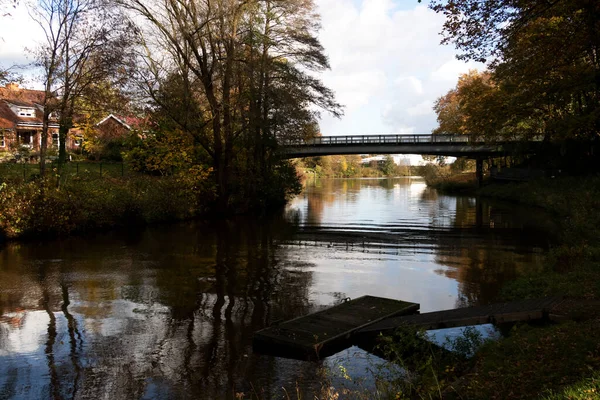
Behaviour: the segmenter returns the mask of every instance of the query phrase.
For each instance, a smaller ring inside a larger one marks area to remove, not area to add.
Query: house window
[[[6,146],[5,139],[5,135],[3,131],[0,131],[0,147],[4,147]]]
[[[18,116],[25,117],[34,117],[35,115],[35,110],[32,108],[28,108],[20,107],[18,110]]]
[[[20,145],[28,147],[31,147],[33,143],[32,133],[30,132],[21,132],[18,134],[19,144]]]
[[[53,133],[52,136],[52,145],[58,147],[59,145],[59,137],[58,133]]]

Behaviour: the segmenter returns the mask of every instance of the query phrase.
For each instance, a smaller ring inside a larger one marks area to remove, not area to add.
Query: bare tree
[[[10,15],[10,8],[14,8],[18,5],[18,1],[16,0],[0,0],[0,16],[5,16]]]
[[[46,33],[46,40],[40,48],[38,60],[43,68],[45,84],[44,125],[41,150],[41,170],[44,171],[44,160],[47,147],[47,129],[49,118],[52,112],[56,112],[59,123],[59,163],[66,161],[66,146],[69,130],[73,127],[77,101],[84,94],[90,94],[88,90],[100,81],[118,82],[126,78],[127,62],[131,41],[130,25],[124,17],[114,10],[110,2],[103,0],[38,0],[32,12],[33,17]]]
[[[43,29],[45,36],[45,41],[41,47],[37,50],[36,58],[39,65],[43,70],[44,83],[43,114],[43,119],[41,143],[40,148],[40,174],[44,177],[46,170],[46,156],[48,145],[48,136],[50,119],[50,115],[56,110],[57,106],[56,98],[54,90],[58,77],[59,64],[63,55],[63,50],[65,39],[65,33],[68,29],[69,21],[69,17],[64,11],[66,7],[61,0],[56,1],[52,0],[41,0],[30,5],[32,11],[30,15]]]

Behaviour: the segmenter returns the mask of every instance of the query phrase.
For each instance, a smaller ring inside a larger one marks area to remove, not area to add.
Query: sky
[[[460,62],[455,58],[456,52],[452,46],[442,46],[440,32],[445,18],[427,8],[427,0],[420,3],[416,0],[314,0],[321,16],[322,30],[318,33],[332,67],[321,76],[327,86],[334,90],[337,100],[345,106],[344,117],[337,119],[323,112],[320,124],[322,135],[380,134],[389,133],[430,133],[437,125],[433,105],[436,99],[455,86],[459,75],[475,68],[482,69],[482,64]],[[0,26],[0,66],[6,67],[15,63],[21,64],[29,62],[25,48],[33,49],[42,38],[43,32],[29,17],[23,6],[9,10],[12,15],[2,18]],[[24,85],[31,87],[39,87],[39,83],[31,81]]]
[[[335,91],[338,101],[345,105],[345,115],[341,120],[323,114],[321,125],[322,135],[378,134],[383,133],[430,133],[437,125],[433,105],[436,100],[456,85],[459,75],[473,69],[482,69],[484,65],[459,61],[455,58],[456,52],[453,46],[441,46],[441,33],[444,17],[427,8],[427,0],[420,3],[416,0],[315,0],[322,18],[322,29],[320,39],[329,57],[331,69],[323,75],[324,82]]]

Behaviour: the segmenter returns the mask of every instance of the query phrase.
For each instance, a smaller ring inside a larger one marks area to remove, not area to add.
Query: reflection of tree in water
[[[323,221],[323,213],[326,206],[330,206],[337,202],[355,202],[363,186],[379,186],[384,180],[370,179],[322,179],[315,181],[314,186],[308,186],[302,194],[307,201],[307,214],[303,223],[318,225]]]
[[[41,391],[52,397],[92,398],[106,396],[118,398],[161,397],[220,398],[238,391],[250,392],[250,381],[257,390],[264,389],[274,395],[279,394],[281,385],[303,374],[305,378],[316,374],[314,364],[293,362],[290,369],[281,369],[282,360],[252,354],[251,343],[253,333],[275,320],[293,317],[307,313],[311,307],[308,298],[312,277],[302,264],[289,261],[283,248],[277,248],[271,229],[282,230],[281,225],[267,226],[262,222],[224,222],[207,227],[187,225],[178,228],[152,229],[125,246],[119,240],[112,242],[99,239],[102,252],[87,245],[84,252],[72,246],[53,253],[46,248],[25,256],[26,261],[0,270],[0,332],[10,329],[2,318],[15,310],[45,310],[49,319],[44,346],[39,350],[46,360],[47,380],[31,383],[30,393]],[[0,394],[10,393],[27,383],[28,366],[22,362],[0,368],[0,373],[10,373],[16,378],[7,380]],[[35,259],[39,253],[62,261],[54,264],[39,263],[37,273],[32,273],[25,265]],[[5,297],[11,284],[37,295],[37,306],[32,306],[26,295]],[[11,346],[0,339],[0,350]],[[3,276],[19,282],[6,283]]]
[[[303,222],[309,224],[320,224],[322,220],[324,210],[326,205],[333,204],[337,197],[335,191],[334,185],[341,181],[326,179],[315,181],[315,188],[308,186],[302,195],[307,199],[307,214]]]
[[[457,307],[489,303],[495,301],[500,288],[507,282],[514,279],[525,272],[533,265],[539,265],[543,260],[541,250],[547,246],[547,235],[525,210],[511,209],[510,213],[503,212],[503,208],[485,199],[456,197],[456,210],[452,230],[447,234],[440,235],[438,239],[439,247],[435,262],[451,267],[437,272],[459,282],[459,296]],[[538,231],[533,230],[533,226],[538,226]],[[534,247],[541,251],[530,251]]]

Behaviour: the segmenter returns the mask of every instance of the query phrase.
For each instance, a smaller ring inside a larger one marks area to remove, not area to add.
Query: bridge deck
[[[548,317],[551,309],[561,303],[562,298],[549,298],[537,299],[462,308],[427,313],[390,318],[361,329],[357,335],[390,334],[400,326],[414,326],[428,330],[492,323],[496,324],[512,322],[541,320]]]
[[[283,156],[290,158],[325,155],[348,154],[422,154],[471,157],[480,157],[511,154],[515,152],[522,153],[534,152],[541,143],[538,139],[527,141],[519,141],[487,142],[483,139],[467,135],[401,135],[394,134],[390,135],[366,135],[344,136],[321,136],[305,140],[290,140],[280,143]]]
[[[335,353],[351,345],[352,333],[368,325],[389,317],[416,312],[419,308],[419,304],[371,296],[364,296],[322,311],[287,321],[275,326],[264,329],[255,333],[253,343],[254,350],[260,353],[299,359],[319,359]]]

